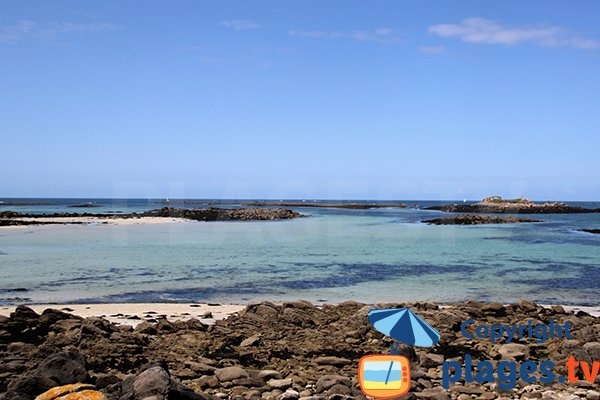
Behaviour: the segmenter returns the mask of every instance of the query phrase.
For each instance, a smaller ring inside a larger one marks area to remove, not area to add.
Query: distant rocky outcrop
[[[469,213],[495,213],[518,214],[554,214],[577,213],[599,213],[600,209],[592,209],[570,206],[564,203],[558,202],[554,202],[536,203],[524,198],[514,199],[503,199],[499,196],[491,196],[485,198],[481,201],[473,204],[452,204],[427,207],[426,210],[436,210],[448,212]]]
[[[334,203],[314,201],[249,201],[245,202],[223,201],[206,201],[184,200],[170,200],[158,202],[159,204],[172,205],[240,205],[250,207],[304,207],[327,208],[363,209],[384,208],[407,208],[407,204],[395,202],[384,203],[362,202],[342,202]]]
[[[466,215],[460,215],[449,217],[432,219],[421,221],[425,223],[437,225],[470,225],[493,224],[521,223],[544,222],[540,220],[527,218],[521,218],[509,216],[489,216],[468,214]]]
[[[139,214],[143,217],[161,217],[180,218],[199,221],[214,221],[251,220],[277,220],[297,218],[303,215],[288,209],[278,208],[248,208],[228,209],[211,207],[206,209],[190,209],[163,207],[163,208],[146,212]]]
[[[45,206],[50,204],[51,203],[43,202],[39,202],[19,201],[0,201],[0,207],[5,206]]]
[[[86,203],[70,205],[67,207],[74,208],[97,208],[102,206],[92,202],[87,202],[89,203]]]
[[[141,213],[118,214],[98,213],[63,213],[41,214],[32,214],[9,211],[0,212],[0,226],[25,225],[64,224],[80,224],[84,221],[77,221],[77,218],[96,218],[102,221],[109,221],[113,219],[126,219],[146,217],[171,218],[176,218],[199,221],[231,221],[238,220],[242,221],[265,220],[282,220],[302,217],[303,215],[288,209],[278,208],[245,208],[227,209],[221,208],[191,209],[166,207]],[[65,218],[71,219],[69,221],[59,220]]]

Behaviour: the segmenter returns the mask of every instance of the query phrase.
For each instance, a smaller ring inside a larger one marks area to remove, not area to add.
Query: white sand
[[[12,229],[40,227],[62,226],[59,224],[70,224],[79,223],[91,225],[98,224],[125,225],[134,225],[155,224],[179,222],[196,222],[187,219],[170,217],[150,217],[128,218],[121,218],[117,217],[106,218],[96,217],[33,217],[15,218],[19,220],[39,222],[55,222],[58,224],[40,225],[22,225],[0,226],[0,229]]]
[[[223,319],[242,310],[246,306],[237,304],[214,305],[195,303],[110,303],[108,304],[63,304],[27,305],[39,314],[48,308],[58,309],[84,318],[92,316],[103,317],[112,322],[121,325],[130,325],[134,327],[142,321],[163,318],[173,321],[180,320],[184,321],[195,318],[210,325],[217,320]],[[0,315],[8,315],[15,310],[15,306],[0,307]],[[208,312],[212,313],[212,318],[202,318]],[[128,319],[132,316],[136,316],[141,319]]]

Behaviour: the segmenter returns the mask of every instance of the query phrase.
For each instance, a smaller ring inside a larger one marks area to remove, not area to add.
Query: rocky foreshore
[[[467,215],[458,215],[449,217],[432,219],[421,221],[425,223],[436,225],[470,225],[493,224],[522,223],[543,222],[542,220],[527,218],[522,218],[510,216],[491,216],[466,214]]]
[[[11,211],[0,212],[0,226],[59,224],[78,224],[85,223],[77,219],[84,218],[88,219],[93,218],[102,221],[136,219],[148,217],[155,218],[173,218],[198,221],[229,221],[240,220],[244,221],[265,220],[278,220],[298,218],[303,215],[288,209],[278,208],[248,208],[228,209],[211,207],[206,209],[188,209],[165,207],[141,213],[125,213],[121,214],[105,213],[63,213],[41,214],[30,214]]]
[[[118,326],[98,317],[81,318],[58,310],[47,309],[40,315],[21,305],[8,317],[0,318],[0,400],[29,400],[55,386],[77,383],[91,383],[109,399],[198,400],[204,399],[283,400],[340,400],[365,399],[357,383],[357,364],[360,357],[369,354],[388,353],[390,341],[371,327],[367,320],[367,312],[375,306],[352,302],[318,307],[302,300],[277,305],[267,302],[251,304],[238,314],[208,326],[193,318],[184,322],[172,322],[162,319],[155,323],[141,322],[135,328],[125,325]],[[409,306],[439,331],[443,339],[433,348],[401,346],[399,351],[411,361],[411,389],[404,399],[460,400],[506,398],[580,400],[598,400],[600,377],[594,382],[535,384],[519,381],[511,391],[501,391],[495,383],[455,383],[447,390],[441,388],[441,363],[449,359],[460,360],[468,353],[478,360],[554,361],[557,373],[566,374],[565,363],[571,354],[579,360],[600,360],[600,319],[581,312],[566,312],[560,305],[547,308],[525,301],[510,305],[470,302],[444,307],[428,303],[377,305],[381,307]],[[552,319],[561,324],[571,321],[573,339],[553,339],[541,344],[532,339],[521,339],[508,343],[492,343],[488,340],[464,337],[460,331],[461,323],[471,318],[478,324],[519,324],[529,320],[547,324]]]
[[[493,196],[482,199],[482,201],[472,204],[451,204],[427,207],[426,210],[437,210],[446,212],[469,213],[495,213],[518,214],[556,214],[579,213],[599,213],[600,209],[592,209],[572,206],[559,202],[555,202],[535,203],[529,200],[522,198],[505,200],[498,196]]]

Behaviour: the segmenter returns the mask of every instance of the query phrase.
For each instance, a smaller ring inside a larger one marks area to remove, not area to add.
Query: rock
[[[498,352],[503,358],[518,360],[521,360],[529,356],[529,347],[525,345],[516,343],[507,343],[509,344],[504,344],[499,347]]]
[[[175,331],[175,326],[171,322],[164,318],[162,318],[157,322],[156,326],[156,330],[160,332],[171,332]]]
[[[53,388],[37,396],[35,400],[106,400],[106,396],[92,385],[86,384],[71,384]]]
[[[214,388],[215,388],[219,387],[219,381],[217,377],[215,376],[202,376],[202,377],[198,379],[198,384],[201,389]]]
[[[215,370],[214,372],[215,376],[219,379],[220,382],[226,382],[236,380],[234,379],[248,378],[249,374],[241,367],[237,366],[230,366],[232,367],[227,367]]]
[[[583,345],[583,349],[589,354],[592,359],[596,360],[600,360],[600,342],[588,342]]]
[[[194,372],[200,375],[212,375],[216,369],[216,367],[207,364],[203,362],[186,361],[184,365]]]
[[[285,390],[291,387],[293,383],[291,379],[272,379],[267,382],[267,386],[273,389],[284,390]]]
[[[332,386],[326,391],[326,395],[329,396],[336,394],[345,395],[351,395],[352,393],[351,389],[348,387],[344,385],[340,384],[336,384]]]
[[[504,305],[500,303],[486,303],[485,305],[481,307],[481,312],[482,310],[485,314],[497,317],[501,317],[506,316],[506,309]]]
[[[102,389],[114,384],[118,383],[120,381],[119,377],[113,374],[108,374],[100,373],[102,374],[97,374],[95,377],[95,386],[100,389]]]
[[[442,355],[430,353],[425,353],[421,358],[421,366],[424,368],[435,368],[441,366],[444,361],[444,356]]]
[[[151,335],[155,335],[157,333],[157,329],[152,325],[145,321],[139,324],[135,327],[134,331],[138,333],[142,333]]]
[[[273,370],[261,370],[257,375],[257,377],[266,381],[270,380],[271,379],[280,379],[282,378],[282,374],[277,371]]]
[[[286,391],[279,396],[279,400],[297,400],[299,397],[299,392],[296,391],[292,389],[287,389]]]
[[[419,398],[431,400],[450,400],[450,396],[445,392],[440,390],[441,389],[426,389],[421,392],[420,392],[414,394]]]
[[[240,345],[242,347],[249,347],[259,343],[260,339],[260,334],[256,334],[242,341]]]
[[[167,399],[170,400],[205,400],[205,397],[195,392],[190,388],[182,384],[182,383],[171,378],[170,383]]]
[[[315,389],[316,393],[321,393],[328,389],[337,384],[341,384],[351,388],[351,380],[346,377],[338,375],[324,375],[319,378],[316,384]]]
[[[586,395],[586,399],[589,400],[600,400],[600,392],[593,390],[589,390]]]
[[[26,306],[18,305],[13,313],[10,314],[10,319],[14,321],[26,321],[37,320],[40,316],[32,309]]]
[[[155,366],[147,369],[139,374],[135,379],[133,383],[133,394],[136,399],[140,399],[153,398],[162,399],[166,397],[170,386],[170,377],[167,371],[163,368],[159,366]]]
[[[231,381],[234,385],[239,386],[243,386],[248,388],[251,387],[260,387],[264,385],[264,383],[262,380],[254,378],[239,378],[241,379],[236,379],[232,381]]]
[[[316,363],[320,365],[325,365],[342,366],[347,365],[352,363],[351,361],[345,358],[338,357],[332,356],[323,356],[321,357],[317,357],[315,360]]]
[[[495,216],[477,215],[467,214],[465,215],[456,215],[451,217],[430,219],[422,221],[424,223],[436,225],[469,225],[492,224],[521,223],[542,222],[544,221],[528,218],[520,218],[509,216]]]

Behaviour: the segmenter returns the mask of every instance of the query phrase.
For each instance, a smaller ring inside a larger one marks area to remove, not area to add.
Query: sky
[[[316,199],[475,199],[494,194],[543,200],[600,200],[600,3],[596,1],[353,1],[349,0],[223,1],[38,1],[4,0],[0,4],[0,197],[120,197]]]

